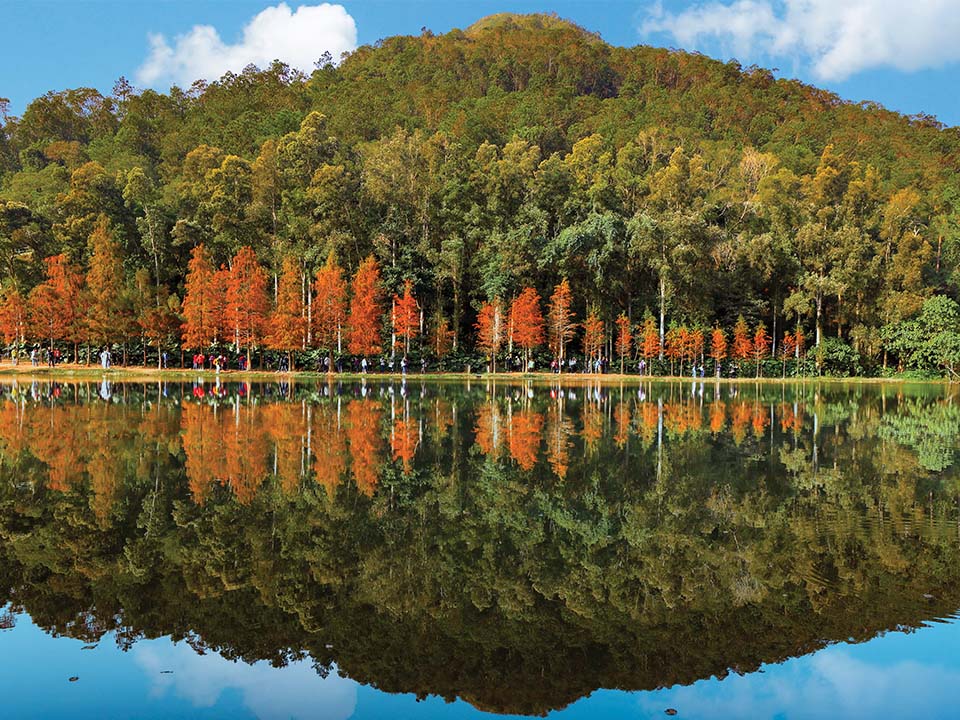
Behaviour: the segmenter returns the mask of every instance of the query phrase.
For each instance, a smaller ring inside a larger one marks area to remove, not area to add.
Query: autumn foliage
[[[411,340],[419,334],[419,306],[412,290],[413,284],[408,279],[404,283],[404,292],[402,296],[394,295],[393,324],[396,337],[403,341],[403,351],[405,356],[409,354]]]
[[[349,352],[356,355],[370,355],[379,353],[381,349],[380,339],[381,313],[379,302],[379,287],[380,271],[377,263],[372,255],[364,260],[359,267],[352,283],[352,297],[349,322]]]
[[[510,316],[510,326],[513,342],[524,350],[524,367],[527,367],[531,351],[543,343],[544,335],[544,322],[540,307],[540,297],[534,289],[529,287],[524,289],[511,305]]]
[[[347,284],[332,252],[328,257],[324,266],[317,271],[314,283],[314,297],[312,309],[313,337],[319,348],[328,350],[328,369],[332,372],[334,350],[340,346],[346,320],[347,298]]]

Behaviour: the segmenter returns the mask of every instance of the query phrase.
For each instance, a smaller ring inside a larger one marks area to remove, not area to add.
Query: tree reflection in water
[[[960,608],[957,444],[958,398],[943,386],[688,384],[619,387],[495,385],[113,385],[105,400],[99,384],[3,385],[0,417],[0,605],[28,612],[43,629],[93,642],[112,630],[125,648],[143,637],[169,636],[232,658],[281,664],[309,656],[321,674],[332,669],[383,690],[464,698],[483,710],[536,714],[560,707],[597,688],[648,689],[758,668],[844,639],[865,640],[887,629],[910,628]]]

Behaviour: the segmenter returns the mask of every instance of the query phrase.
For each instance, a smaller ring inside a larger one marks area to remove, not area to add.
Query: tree
[[[123,267],[118,246],[112,239],[107,217],[101,214],[90,237],[91,256],[89,269],[86,276],[86,283],[89,295],[85,321],[89,340],[98,345],[124,342],[130,331],[130,318],[125,301]]]
[[[182,340],[184,348],[198,350],[208,347],[216,341],[223,322],[222,314],[223,302],[216,280],[216,272],[204,245],[200,244],[195,247],[191,253],[185,284],[185,294],[182,306],[183,321],[182,328]]]
[[[160,302],[156,305],[147,304],[137,321],[142,329],[147,340],[157,348],[157,358],[158,368],[162,367],[162,355],[164,346],[174,342],[182,327],[182,319],[180,315],[180,301],[175,295],[165,296],[165,287],[161,292]]]
[[[726,358],[727,354],[727,340],[724,331],[718,326],[713,329],[711,336],[711,342],[710,357],[714,360],[716,376],[720,376],[722,360]]]
[[[419,332],[419,319],[420,315],[418,303],[412,292],[413,282],[405,279],[403,296],[394,295],[393,326],[395,335],[403,341],[404,347],[404,358],[409,354],[410,342]]]
[[[762,361],[768,355],[770,346],[770,339],[764,324],[759,321],[753,339],[753,354],[756,364],[756,375],[759,379],[762,373]]]
[[[492,372],[496,373],[496,358],[501,349],[506,334],[504,324],[502,303],[498,297],[491,302],[486,302],[481,306],[475,326],[477,334],[476,347],[481,350],[490,358],[492,365]]]
[[[381,349],[380,337],[381,311],[379,304],[379,267],[372,254],[364,260],[359,267],[354,278],[350,315],[349,352],[355,355],[370,355],[379,353]]]
[[[540,307],[540,298],[538,294],[533,288],[526,287],[512,303],[510,313],[510,325],[513,341],[524,350],[524,369],[528,369],[531,351],[543,343],[544,329],[544,323]]]
[[[270,318],[266,342],[272,349],[286,351],[288,368],[292,371],[294,367],[293,360],[293,351],[303,349],[306,344],[306,322],[302,292],[302,274],[299,262],[292,255],[288,255],[283,262],[281,274],[278,282],[276,306]]]
[[[267,291],[267,277],[254,252],[249,246],[243,246],[234,257],[230,267],[225,296],[226,303],[224,314],[225,325],[231,334],[237,352],[246,349],[246,367],[250,368],[251,350],[262,343],[268,326],[269,302]]]
[[[78,358],[78,346],[83,336],[84,276],[76,266],[69,262],[65,255],[58,255],[46,259],[47,276],[45,281],[34,288],[29,295],[30,323],[35,337],[48,339],[51,347],[55,341],[65,341],[73,344],[74,352],[74,363]]]
[[[334,369],[334,351],[340,349],[346,316],[347,300],[347,284],[332,252],[328,255],[325,265],[317,271],[314,283],[314,296],[312,308],[312,319],[315,343],[322,349],[326,349],[328,353],[328,372],[332,373]]]
[[[5,343],[12,346],[11,354],[15,363],[20,348],[25,342],[27,327],[27,308],[24,299],[16,288],[9,288],[4,291],[0,300],[0,333]]]
[[[750,358],[753,352],[753,344],[749,336],[749,329],[742,314],[738,319],[733,332],[733,338],[732,357],[736,360],[742,360]]]
[[[598,316],[595,311],[591,311],[583,324],[584,332],[584,351],[588,361],[593,360],[599,360],[602,353],[604,341],[604,323]]]
[[[648,374],[652,373],[652,365],[653,359],[659,357],[662,350],[660,336],[655,319],[648,311],[644,317],[642,328],[642,336],[641,353],[646,363]]]
[[[558,365],[562,373],[566,344],[574,337],[576,330],[575,316],[571,308],[572,302],[572,293],[569,282],[566,278],[555,287],[550,299],[547,318],[549,349],[558,362]]]
[[[796,350],[796,340],[794,335],[790,332],[786,332],[783,337],[780,348],[780,353],[782,361],[782,377],[785,377],[786,369],[786,364],[789,358],[793,356]]]
[[[632,347],[632,341],[631,324],[629,319],[625,313],[621,313],[615,321],[617,330],[616,341],[616,348],[620,361],[620,373],[623,374],[626,357],[630,354]]]

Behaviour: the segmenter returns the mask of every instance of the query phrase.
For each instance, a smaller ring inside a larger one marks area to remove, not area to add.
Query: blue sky
[[[48,91],[89,85],[107,92],[121,74],[139,86],[150,85],[162,89],[200,75],[215,75],[225,68],[270,56],[305,66],[327,46],[336,52],[395,34],[418,34],[423,26],[437,33],[465,26],[490,12],[555,12],[601,34],[611,44],[627,46],[641,43],[694,49],[719,58],[778,68],[780,73],[835,91],[847,99],[876,101],[904,113],[929,113],[949,125],[960,125],[960,106],[955,79],[960,61],[960,9],[955,0],[842,0],[553,0],[548,2],[485,0],[344,0],[338,7],[300,8],[296,0],[278,9],[279,2],[239,0],[57,0],[0,0],[0,42],[6,60],[0,68],[0,97],[10,98],[12,114],[21,114],[29,100]]]

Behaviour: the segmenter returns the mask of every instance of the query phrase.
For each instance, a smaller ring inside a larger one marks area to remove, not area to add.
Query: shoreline
[[[107,370],[94,366],[63,364],[56,367],[27,365],[0,365],[0,378],[28,378],[62,380],[114,379],[124,381],[149,381],[161,380],[185,382],[193,380],[214,381],[219,377],[223,381],[239,382],[246,381],[310,380],[345,381],[398,381],[461,382],[500,381],[513,383],[526,382],[545,384],[638,385],[648,383],[673,383],[766,384],[831,383],[896,385],[901,384],[923,384],[952,386],[954,382],[946,378],[924,379],[897,377],[836,377],[832,376],[764,377],[743,376],[739,377],[642,376],[637,374],[595,373],[504,372],[490,373],[443,372],[384,373],[359,373],[353,372],[331,373],[298,370],[283,372],[268,370],[228,370],[222,371],[175,368],[162,369],[139,366],[113,367]]]

